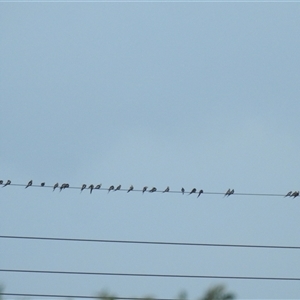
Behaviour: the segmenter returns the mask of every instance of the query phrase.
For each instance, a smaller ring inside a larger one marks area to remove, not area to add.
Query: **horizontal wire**
[[[12,239],[35,240],[57,241],[76,242],[83,242],[104,243],[108,243],[131,244],[137,244],[158,245],[181,246],[195,246],[218,247],[224,247],[247,248],[254,248],[277,249],[295,249],[299,250],[300,246],[289,246],[267,245],[260,245],[238,244],[231,244],[209,243],[200,243],[178,242],[167,242],[149,241],[127,240],[119,240],[97,239],[92,239],[70,238],[46,237],[19,236],[0,235],[0,239]]]
[[[107,299],[111,296],[102,296],[101,298],[101,295],[96,296],[76,295],[72,295],[44,294],[23,293],[22,293],[1,293],[0,295],[7,296],[11,296],[30,297],[38,297],[57,298],[71,298],[90,299],[96,299],[107,298]],[[113,296],[113,299],[120,300],[144,300],[149,297],[121,297]],[[173,298],[154,298],[153,296],[153,299],[158,300],[177,300],[179,299]]]
[[[171,274],[160,274],[138,273],[126,273],[104,272],[90,272],[68,271],[64,271],[42,270],[15,269],[0,269],[0,272],[26,273],[47,274],[73,275],[79,275],[102,276],[116,276],[139,277],[148,277],[171,278],[175,278],[198,279],[226,279],[249,280],[262,280],[285,281],[300,281],[300,277],[270,277],[248,276],[231,276],[209,275],[193,275]]]
[[[256,193],[234,192],[233,194],[227,195],[225,196],[258,196],[279,197],[286,197],[286,194],[268,193]],[[145,193],[173,193],[190,195],[191,193],[191,192],[185,190],[184,192],[176,190],[170,190],[167,192],[164,191],[166,190],[157,190],[154,192],[150,192],[149,188]],[[203,191],[201,194],[214,195],[225,195],[226,192]],[[44,186],[32,184],[29,188],[33,187],[36,188],[49,188],[53,189],[55,187],[48,185],[44,185]],[[6,187],[10,186],[17,187],[25,187],[28,185],[26,184],[17,184],[10,183],[10,184],[5,186],[4,183],[2,187]],[[96,191],[109,191],[109,187],[107,188],[102,187],[98,189],[93,188],[93,192]],[[70,186],[66,188],[63,188],[63,190],[68,189],[74,189],[81,190],[82,188],[83,187],[74,186]],[[143,189],[134,189],[129,192],[143,192]],[[118,192],[128,192],[128,189],[119,189]],[[197,195],[198,194],[200,190],[196,191],[192,193],[193,194]],[[89,190],[88,186],[83,190],[89,191]],[[60,186],[55,189],[60,190]],[[111,190],[112,193],[117,191]],[[294,197],[294,198],[299,196],[298,195]]]

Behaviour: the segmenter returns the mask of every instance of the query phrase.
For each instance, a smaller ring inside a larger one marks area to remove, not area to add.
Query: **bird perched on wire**
[[[90,195],[91,194],[93,189],[94,189],[94,185],[92,183],[89,187],[90,191]]]
[[[45,182],[42,182],[41,185],[41,187],[44,187],[45,186]]]
[[[69,184],[67,183],[63,183],[60,187],[60,191],[64,189],[69,188]]]
[[[53,191],[57,188],[59,187],[59,183],[55,183],[57,184],[54,184],[53,189]]]
[[[227,196],[228,197],[230,195],[231,189],[228,189],[224,196],[224,197]]]
[[[197,199],[203,192],[203,190],[201,189],[198,194]]]
[[[115,189],[114,191],[117,191],[121,189],[121,185],[118,185]]]
[[[232,189],[229,194],[229,196],[234,194],[234,189]]]
[[[87,187],[86,183],[85,185],[84,183],[81,188],[81,192]]]
[[[144,186],[142,190],[142,193],[144,193],[147,189],[149,187],[145,186]]]
[[[103,184],[100,184],[96,185],[95,189],[100,189],[102,185]]]
[[[193,188],[189,194],[190,195],[194,193],[196,193],[196,188]]]
[[[113,185],[109,187],[108,192],[108,193],[113,190],[114,190],[114,186]]]
[[[0,185],[4,184],[3,183],[3,180],[0,180]]]
[[[29,188],[27,187],[32,186],[33,181],[31,179],[26,186],[25,188]]]
[[[152,193],[158,190],[154,187],[150,190],[148,191],[151,193]]]
[[[11,184],[11,181],[9,180],[2,186],[4,187]]]
[[[169,192],[170,189],[168,185],[167,187],[163,192],[163,193],[168,192]]]
[[[181,191],[181,192],[184,196],[185,190],[182,186]]]
[[[299,191],[296,191],[292,193],[291,196],[292,197],[293,197],[295,198],[299,196]]]
[[[133,190],[134,189],[133,185],[131,185],[127,192],[127,193]]]
[[[292,193],[292,191],[290,191],[283,197],[291,197]]]

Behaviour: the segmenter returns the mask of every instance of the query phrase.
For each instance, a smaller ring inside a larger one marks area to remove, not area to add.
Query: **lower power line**
[[[1,293],[0,295],[7,296],[29,297],[38,297],[57,298],[71,298],[90,299],[101,299],[101,296],[96,296],[76,295],[67,295],[47,294],[42,294],[22,293]],[[113,296],[114,299],[119,300],[145,300],[145,297],[119,297]],[[176,300],[178,299],[172,298],[154,298],[152,299],[159,300]],[[102,297],[105,298],[105,297],[106,296]]]

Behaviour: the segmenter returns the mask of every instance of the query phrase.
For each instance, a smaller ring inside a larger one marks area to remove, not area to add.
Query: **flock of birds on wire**
[[[95,186],[92,184],[88,186],[84,183],[81,187],[81,192],[86,189],[90,189],[90,195],[94,189],[96,190],[100,190],[102,186],[102,184],[95,185]],[[198,192],[196,188],[193,188],[190,192],[186,192],[184,188],[182,186],[181,191],[183,195],[186,193],[189,195],[198,193],[197,199],[202,193],[204,193],[205,192],[201,188]],[[58,182],[53,187],[53,192],[56,189],[62,190],[70,187],[68,183],[63,183],[60,187]],[[299,196],[299,191],[290,191],[283,197],[291,197],[295,198]],[[142,193],[148,192],[153,193],[157,191],[157,187],[152,187],[152,188],[148,190],[148,186],[144,186],[142,190]],[[120,191],[121,189],[121,185],[116,186],[112,185],[107,189],[109,194],[110,191]],[[229,196],[234,194],[234,189],[229,188],[224,195],[225,198],[225,196],[229,197]],[[7,180],[5,184],[2,179],[1,181],[0,179],[0,185],[3,185],[2,188],[11,184],[11,180]],[[33,180],[30,180],[25,187],[25,189],[33,185]],[[162,191],[162,193],[166,193],[171,191],[168,185],[166,189]],[[134,188],[132,184],[127,191],[127,193],[128,193],[134,190]],[[45,181],[40,184],[41,188],[45,186]]]

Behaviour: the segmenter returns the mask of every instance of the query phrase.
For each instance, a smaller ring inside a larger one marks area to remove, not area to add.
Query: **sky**
[[[1,2],[0,7],[0,78],[1,100],[0,179],[15,184],[26,184],[30,179],[35,184],[69,183],[73,187],[101,183],[103,188],[120,184],[126,190],[131,184],[136,189],[155,187],[160,191],[169,186],[172,191],[203,189],[201,197],[169,193],[114,192],[67,189],[60,192],[51,188],[27,188],[12,185],[0,189],[0,235],[202,243],[300,246],[299,198],[232,195],[228,197],[204,192],[226,192],[229,187],[237,193],[259,193],[282,194],[299,189],[299,169],[300,53],[300,3],[252,2],[40,2]],[[0,239],[1,250],[0,269],[60,270],[65,271],[271,277],[300,277],[299,250],[116,244]],[[189,299],[195,299],[215,284],[223,284],[240,299],[299,299],[300,285],[295,281],[208,279],[32,274],[0,272],[0,282],[8,293],[95,295],[105,289],[121,297],[139,297],[149,295],[162,298],[175,298],[181,290],[187,291]],[[3,299],[17,299],[7,296]]]

